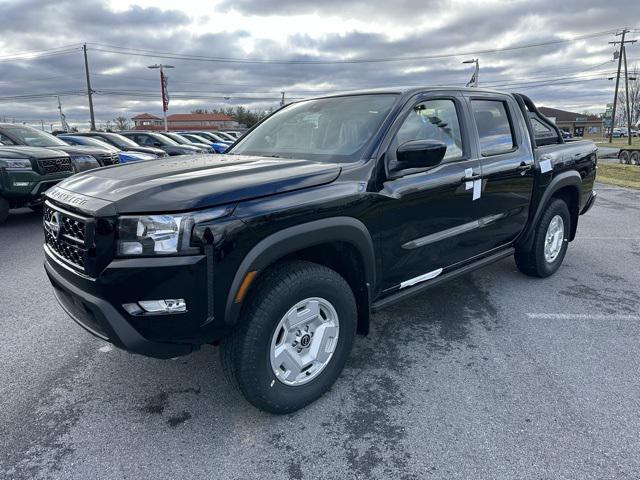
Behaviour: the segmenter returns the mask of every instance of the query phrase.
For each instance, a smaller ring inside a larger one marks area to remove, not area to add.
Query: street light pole
[[[479,60],[480,59],[477,58],[468,60],[461,62],[464,64],[475,64],[475,70],[470,80],[466,85],[467,86],[474,87],[478,88],[479,66]]]
[[[167,79],[164,74],[164,68],[176,68],[171,65],[155,64],[147,67],[153,69],[160,69],[161,92],[162,106],[163,113],[164,131],[168,131],[167,117],[167,113],[169,100],[167,86]]]

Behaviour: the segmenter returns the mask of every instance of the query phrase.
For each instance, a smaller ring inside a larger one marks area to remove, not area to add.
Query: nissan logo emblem
[[[46,226],[54,238],[58,239],[60,235],[61,227],[61,221],[59,212],[54,212],[48,221],[44,221]]]

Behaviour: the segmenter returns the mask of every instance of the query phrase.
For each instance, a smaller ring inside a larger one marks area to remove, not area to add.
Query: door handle
[[[481,175],[479,174],[473,174],[475,175],[467,176],[463,177],[461,180],[462,183],[469,181],[472,181],[481,179]]]
[[[527,164],[524,162],[523,162],[518,166],[517,170],[521,172],[521,174],[525,174],[528,171],[532,169],[533,165],[531,164]]]

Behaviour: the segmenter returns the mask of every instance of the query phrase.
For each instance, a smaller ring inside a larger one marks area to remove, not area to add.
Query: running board
[[[396,292],[388,296],[374,302],[371,307],[371,311],[374,313],[412,296],[452,279],[458,277],[495,262],[503,258],[513,255],[516,249],[512,248],[508,248],[478,260],[474,262],[436,277],[431,280],[416,285]]]

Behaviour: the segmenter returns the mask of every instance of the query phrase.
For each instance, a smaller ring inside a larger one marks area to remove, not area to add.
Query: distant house
[[[143,114],[132,117],[132,121],[134,122],[135,129],[142,129],[140,130],[148,129],[152,129],[158,126],[163,127],[163,119],[147,113],[143,113]]]
[[[217,113],[206,113],[204,114],[172,114],[167,116],[167,122],[168,130],[174,131],[189,130],[233,130],[239,128],[239,123],[234,119],[228,115]],[[159,117],[146,113],[132,117],[135,130],[163,130],[164,126],[163,119]]]
[[[604,136],[603,119],[595,115],[582,114],[548,107],[539,107],[540,112],[555,123],[557,127],[572,134],[574,137],[582,137],[586,135],[593,136]]]

